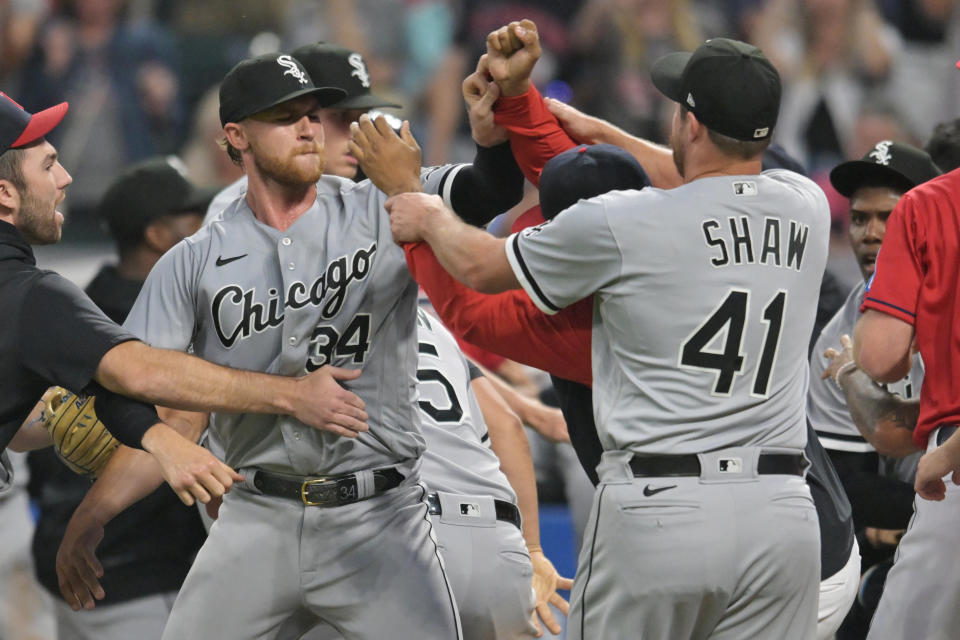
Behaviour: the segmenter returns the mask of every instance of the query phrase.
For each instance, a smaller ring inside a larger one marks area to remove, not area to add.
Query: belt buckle
[[[304,505],[309,506],[322,506],[329,503],[331,497],[336,499],[337,495],[336,484],[334,481],[332,488],[326,488],[326,490],[322,490],[321,498],[320,502],[309,499],[307,493],[309,487],[326,483],[331,480],[326,477],[305,480],[301,486],[301,499]]]

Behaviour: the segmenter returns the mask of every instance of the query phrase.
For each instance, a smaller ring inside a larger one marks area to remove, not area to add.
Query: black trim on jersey
[[[434,543],[434,552],[439,564],[445,583],[457,631],[457,635],[456,640],[463,640],[463,636],[461,630],[461,624],[457,606],[456,605],[452,589],[437,542],[436,534],[428,534],[428,538]],[[426,501],[426,497],[428,493],[427,487],[421,482],[417,485],[421,490],[420,502],[424,509],[424,513],[423,517],[432,533],[434,526],[429,513],[429,506]]]
[[[869,443],[866,439],[859,435],[845,434],[840,434],[817,430],[816,433],[818,437],[850,442],[861,443]]]
[[[480,439],[481,443],[483,443],[489,440],[489,432],[485,432],[481,438]]]
[[[590,578],[592,574],[592,568],[595,552],[595,548],[599,522],[602,506],[602,497],[608,485],[604,484],[601,488],[597,501],[597,512],[591,544],[590,555],[583,591],[581,598],[581,619],[580,626],[581,630],[580,635],[581,638],[586,638],[585,629],[585,622],[587,598],[587,590]]]
[[[525,277],[530,284],[534,292],[540,299],[543,304],[550,309],[556,312],[561,310],[561,308],[552,303],[545,295],[533,277],[520,252],[518,241],[519,237],[515,237],[512,244],[512,248],[517,261],[521,268]]]
[[[418,352],[421,354],[425,354],[434,356],[439,358],[438,352],[435,346],[429,343],[423,342],[418,342]]]
[[[902,312],[910,316],[915,318],[916,314],[909,311],[908,310],[893,304],[870,296],[866,296],[865,300],[877,303],[878,304],[884,305]]]
[[[455,168],[462,166],[463,165],[454,165],[447,168],[442,177],[440,181],[437,189],[437,193],[443,198],[445,184],[448,179]]]
[[[485,376],[482,370],[481,370],[472,362],[467,360],[470,379],[471,383],[474,380]]]

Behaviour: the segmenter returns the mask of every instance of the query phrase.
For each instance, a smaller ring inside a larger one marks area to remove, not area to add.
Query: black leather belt
[[[957,431],[959,425],[943,425],[938,428],[936,439],[936,443],[938,447],[943,445],[949,438],[952,435]]]
[[[635,477],[662,477],[701,476],[701,467],[699,457],[693,453],[688,455],[634,456],[629,463]],[[763,475],[803,475],[807,465],[806,460],[802,454],[778,454],[768,453],[760,454],[757,465],[757,473]]]
[[[496,499],[494,501],[496,519],[502,521],[510,523],[522,530],[521,521],[521,516],[517,506],[509,502]],[[434,493],[429,493],[426,498],[429,515],[442,515],[442,509],[440,500],[438,494]]]
[[[370,498],[400,485],[405,477],[393,467],[373,470],[374,493],[361,497],[356,474],[348,474],[325,477],[307,477],[287,476],[257,469],[254,475],[254,485],[262,494],[302,501],[304,505],[329,507],[346,505]]]

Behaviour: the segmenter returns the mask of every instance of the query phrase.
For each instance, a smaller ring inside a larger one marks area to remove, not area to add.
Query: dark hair
[[[18,190],[25,191],[26,185],[22,167],[24,154],[24,148],[12,148],[0,155],[0,180],[7,180],[13,184]]]
[[[224,149],[232,162],[238,166],[243,166],[242,156],[240,151],[230,144],[227,138],[223,137],[218,142],[219,146]]]
[[[763,140],[755,141],[745,141],[736,139],[717,132],[704,125],[707,128],[708,138],[723,154],[745,160],[749,160],[761,155],[769,145],[772,138],[772,134]],[[685,117],[691,111],[683,103],[679,103],[681,113],[681,117]]]
[[[960,167],[960,118],[943,122],[936,125],[932,135],[924,149],[931,157],[935,164],[944,172],[948,172]]]

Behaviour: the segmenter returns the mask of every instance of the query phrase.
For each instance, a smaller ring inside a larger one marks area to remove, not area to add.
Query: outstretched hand
[[[164,478],[184,504],[191,507],[195,500],[205,504],[213,498],[220,497],[230,490],[234,482],[242,482],[245,478],[218,459],[208,450],[186,439],[164,423],[158,423],[149,429],[142,439],[144,449],[151,453],[159,464]]]
[[[833,348],[826,349],[823,356],[830,361],[824,372],[821,375],[821,379],[832,379],[837,380],[842,371],[855,368],[855,364],[849,364],[854,362],[853,360],[852,341],[849,335],[844,334],[840,337],[841,347],[839,351]]]
[[[303,404],[294,414],[297,419],[315,428],[350,438],[355,438],[361,432],[369,430],[364,401],[357,395],[341,386],[340,381],[356,380],[363,372],[359,369],[344,369],[325,364],[317,370],[299,379],[298,384],[303,386],[303,390],[297,394]]]
[[[529,18],[518,22],[513,22],[490,33],[487,37],[487,63],[489,74],[499,86],[503,95],[508,96],[522,95],[529,89],[531,72],[542,52],[536,25]]]
[[[533,586],[536,596],[534,623],[537,628],[537,638],[543,635],[541,620],[550,632],[555,635],[561,633],[562,628],[550,608],[551,604],[558,609],[566,616],[569,612],[569,603],[556,591],[561,590],[570,590],[573,585],[573,579],[561,577],[550,561],[543,553],[542,549],[537,546],[530,546],[529,550],[534,571]]]
[[[409,121],[403,121],[399,136],[382,115],[373,120],[365,113],[358,121],[351,124],[351,139],[348,144],[350,152],[357,160],[364,173],[380,190],[389,195],[413,191],[421,191],[420,175],[421,163],[421,149],[410,131]]]
[[[60,592],[68,605],[75,611],[94,608],[96,599],[103,599],[106,595],[98,580],[103,576],[103,569],[95,554],[96,548],[104,537],[104,526],[79,508],[73,515],[67,525],[55,561]]]
[[[507,130],[497,125],[494,120],[493,106],[500,94],[500,90],[497,84],[489,80],[489,72],[487,68],[487,57],[485,53],[478,61],[477,69],[465,78],[462,84],[462,94],[467,107],[468,115],[472,136],[475,142],[482,147],[492,147],[508,140]]]

